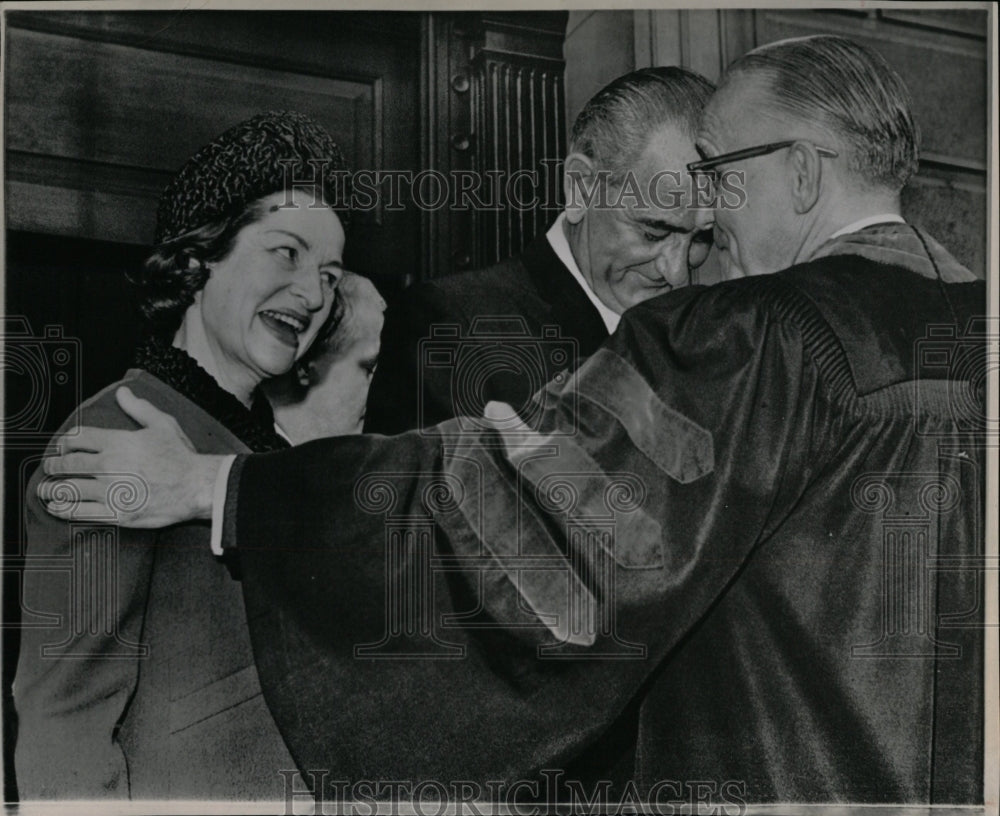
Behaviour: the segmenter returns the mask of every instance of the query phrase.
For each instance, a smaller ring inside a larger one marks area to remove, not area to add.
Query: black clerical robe
[[[317,441],[286,452],[238,458],[230,475],[224,540],[239,547],[257,661],[266,698],[300,769],[328,771],[327,780],[473,780],[493,800],[518,780],[535,780],[572,763],[632,704],[640,707],[637,755],[629,791],[661,805],[699,798],[716,802],[982,802],[982,594],[984,442],[981,369],[983,282],[945,283],[936,273],[855,253],[826,256],[774,275],[676,291],[629,310],[616,334],[568,380],[540,392],[531,433],[506,425],[460,434],[457,421],[396,437],[352,437]],[[521,786],[518,794],[545,800],[547,791]],[[594,795],[568,785],[559,798]]]

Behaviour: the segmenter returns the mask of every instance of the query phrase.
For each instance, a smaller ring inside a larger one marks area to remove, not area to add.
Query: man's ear
[[[588,209],[587,202],[593,199],[592,190],[597,177],[595,166],[592,160],[580,152],[573,152],[565,159],[563,181],[566,219],[572,224],[577,224],[581,222]]]
[[[792,172],[791,189],[792,204],[796,213],[801,214],[809,212],[815,205],[819,197],[823,170],[821,158],[813,145],[807,142],[800,141],[793,144],[789,149],[789,161]]]

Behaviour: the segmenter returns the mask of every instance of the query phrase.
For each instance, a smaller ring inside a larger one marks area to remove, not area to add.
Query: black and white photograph
[[[22,814],[245,813],[458,816],[547,814],[989,816],[1000,802],[998,521],[1000,329],[998,255],[997,7],[988,2],[774,2],[768,7],[658,2],[81,2],[0,2],[2,77],[2,456],[2,781],[7,808]]]

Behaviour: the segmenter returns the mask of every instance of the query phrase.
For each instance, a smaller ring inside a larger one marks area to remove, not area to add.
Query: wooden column
[[[423,84],[425,98],[424,165],[448,176],[453,194],[460,174],[481,180],[474,194],[490,206],[466,206],[453,195],[447,206],[423,211],[424,279],[488,265],[517,253],[553,219],[558,211],[540,206],[553,199],[545,183],[560,176],[554,165],[564,157],[565,112],[562,47],[567,15],[562,12],[525,13],[429,13],[424,29],[425,69]],[[513,191],[523,205],[536,200],[539,206],[518,206],[507,200]],[[515,191],[508,190],[510,180],[519,178]]]

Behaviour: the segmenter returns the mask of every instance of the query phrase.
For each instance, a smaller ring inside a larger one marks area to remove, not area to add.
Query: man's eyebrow
[[[650,218],[639,216],[634,219],[635,222],[643,226],[668,232],[681,233],[687,233],[692,231],[683,226],[660,219]]]

